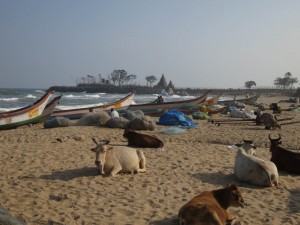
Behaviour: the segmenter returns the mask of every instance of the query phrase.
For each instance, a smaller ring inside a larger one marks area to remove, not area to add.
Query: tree
[[[253,81],[246,81],[245,83],[245,87],[249,89],[251,89],[252,86],[256,86],[256,83]]]
[[[149,76],[148,75],[145,79],[147,80],[147,87],[149,82],[150,86],[151,87],[152,87],[152,83],[153,83],[158,79],[153,75]]]
[[[128,82],[129,80],[131,84],[133,83],[131,82],[137,78],[137,76],[132,74],[130,75],[128,75]]]
[[[285,73],[285,74],[283,78],[281,77],[277,77],[274,82],[274,85],[281,87],[285,90],[285,89],[287,89],[285,88],[290,86],[292,88],[294,84],[298,83],[298,79],[291,76],[293,75],[289,72]]]
[[[95,77],[91,75],[87,75],[87,80],[88,84],[92,84],[96,83],[96,78]]]
[[[110,77],[109,77],[111,81],[112,81],[114,85],[118,84],[118,86],[122,86],[125,82],[128,82],[128,76],[126,71],[124,70],[114,70],[110,75]]]

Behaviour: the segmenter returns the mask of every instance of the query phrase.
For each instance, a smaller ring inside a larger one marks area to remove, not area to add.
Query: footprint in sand
[[[135,213],[133,211],[126,209],[118,209],[118,214],[121,214],[127,216],[133,216]]]

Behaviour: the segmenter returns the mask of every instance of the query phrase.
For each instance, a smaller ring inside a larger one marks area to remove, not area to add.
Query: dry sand
[[[242,224],[271,225],[300,224],[300,176],[280,172],[280,183],[278,187],[266,188],[239,182],[233,173],[236,150],[227,147],[232,144],[241,143],[243,139],[253,139],[255,144],[259,147],[256,152],[262,159],[270,159],[268,135],[280,133],[284,139],[283,144],[294,149],[300,149],[300,124],[286,125],[280,131],[266,130],[261,126],[249,125],[225,125],[217,126],[205,121],[198,121],[199,125],[182,134],[172,135],[161,134],[157,135],[165,142],[164,151],[159,152],[154,149],[147,148],[143,150],[147,159],[147,172],[133,175],[129,174],[120,175],[116,177],[103,177],[98,175],[94,164],[95,156],[90,150],[95,145],[90,138],[94,136],[103,139],[110,139],[112,144],[119,144],[126,145],[122,130],[96,127],[72,127],[48,129],[43,129],[41,124],[31,127],[25,126],[14,130],[0,131],[0,152],[1,156],[0,167],[1,174],[0,181],[0,205],[8,209],[14,216],[23,220],[28,224],[55,224],[50,221],[60,224],[139,225],[149,224],[158,225],[165,225],[178,224],[177,214],[181,206],[194,196],[204,191],[223,187],[229,183],[235,183],[240,187],[247,205],[244,209],[230,207],[229,211],[241,218]],[[283,97],[262,97],[257,101],[267,103],[278,102]],[[300,112],[282,112],[282,117],[296,116],[295,120],[300,120]],[[281,103],[283,109],[292,103]],[[149,130],[143,133],[153,134]],[[223,117],[217,114],[215,118]]]

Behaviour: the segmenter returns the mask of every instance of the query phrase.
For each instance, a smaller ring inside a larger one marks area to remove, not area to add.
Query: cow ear
[[[237,187],[235,184],[231,183],[227,184],[227,187],[230,187],[236,189]]]

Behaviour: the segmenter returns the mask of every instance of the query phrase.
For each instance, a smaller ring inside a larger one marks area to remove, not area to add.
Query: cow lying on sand
[[[247,154],[245,150],[241,147],[238,150],[236,157],[234,171],[235,174],[240,181],[251,183],[258,185],[270,187],[273,186],[278,186],[278,181],[279,177],[276,165],[272,162],[265,160],[259,158],[249,154]]]
[[[128,145],[131,146],[146,148],[163,148],[163,142],[159,139],[156,137],[149,135],[135,132],[135,131],[130,129],[126,129],[124,132],[123,137],[127,139],[128,141]]]
[[[300,174],[300,152],[297,152],[289,150],[280,146],[282,142],[281,141],[281,137],[279,133],[279,138],[274,139],[273,140],[269,134],[269,139],[271,143],[270,150],[272,154],[271,159],[271,161],[275,163],[279,170],[283,170],[291,173]]]
[[[146,172],[146,159],[142,151],[132,148],[125,146],[108,146],[109,142],[108,140],[102,140],[98,144],[94,137],[93,140],[97,146],[90,151],[96,152],[96,156],[95,163],[98,169],[100,174],[108,174],[114,176],[119,173],[131,173]]]
[[[181,208],[178,214],[179,224],[182,225],[215,225],[240,224],[240,222],[229,212],[227,210],[230,206],[237,207],[243,207],[244,203],[244,200],[237,186],[233,184],[231,184],[224,188],[211,191],[206,191],[197,196],[192,199],[186,204]]]

